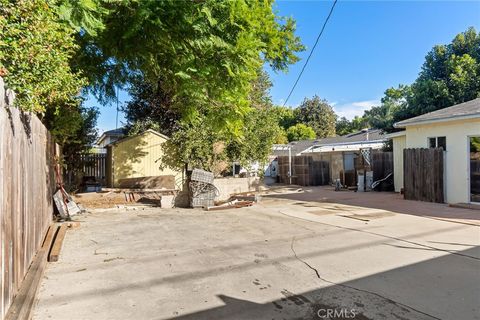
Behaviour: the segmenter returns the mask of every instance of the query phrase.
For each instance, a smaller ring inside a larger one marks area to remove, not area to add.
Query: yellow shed
[[[183,172],[161,167],[161,159],[163,155],[162,144],[168,140],[167,136],[150,129],[140,134],[124,138],[113,143],[107,146],[107,162],[106,166],[107,184],[109,187],[122,188],[164,188],[169,189],[178,188],[182,185],[183,179]]]

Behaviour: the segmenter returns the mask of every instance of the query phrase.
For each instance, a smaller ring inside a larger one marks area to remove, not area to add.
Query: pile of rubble
[[[193,169],[189,184],[190,192],[190,205],[194,208],[203,208],[208,211],[230,209],[251,206],[258,201],[256,195],[250,192],[234,194],[227,201],[217,202],[214,200],[221,194],[214,184],[214,174],[210,172],[199,169]]]

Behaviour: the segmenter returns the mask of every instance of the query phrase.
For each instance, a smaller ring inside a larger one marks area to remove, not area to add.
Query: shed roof
[[[125,137],[119,140],[113,142],[108,145],[115,145],[121,143],[122,143],[135,137],[137,137],[143,135],[147,133],[151,133],[163,138],[167,140],[170,138],[152,129],[148,129],[148,130],[142,132],[138,134],[131,136]]]
[[[273,149],[273,154],[277,156],[281,156],[288,155],[288,147],[291,147],[292,155],[298,154],[312,147],[331,145],[343,145],[352,143],[352,144],[356,143],[365,142],[383,141],[385,137],[379,129],[368,129],[341,136],[329,137],[320,139],[312,140],[307,140],[293,141],[287,144],[283,145],[275,145]]]
[[[415,117],[398,122],[394,126],[398,128],[401,128],[413,125],[427,124],[431,123],[440,122],[452,121],[456,120],[480,118],[480,98],[475,99],[449,107],[438,110]]]

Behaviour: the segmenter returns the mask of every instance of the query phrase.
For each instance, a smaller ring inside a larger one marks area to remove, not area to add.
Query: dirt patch
[[[393,216],[396,214],[389,212],[378,212],[374,213],[356,214],[355,214],[349,216],[353,218],[372,219],[376,219]]]
[[[313,204],[309,202],[297,202],[292,204],[296,205],[300,205],[304,207],[318,207],[318,205]]]
[[[312,211],[308,211],[308,213],[311,213],[317,215],[327,215],[332,214],[334,213],[328,210],[314,210]]]
[[[73,196],[74,201],[80,204],[88,209],[105,208],[111,208],[117,205],[124,205],[130,203],[127,202],[124,194],[116,193],[96,193],[84,193]]]
[[[73,198],[75,202],[80,204],[84,207],[88,209],[113,208],[119,205],[123,205],[142,204],[152,206],[160,206],[161,197],[156,195],[136,194],[132,197],[133,196],[127,196],[123,193],[113,192],[94,192],[90,193],[85,193],[74,195]]]

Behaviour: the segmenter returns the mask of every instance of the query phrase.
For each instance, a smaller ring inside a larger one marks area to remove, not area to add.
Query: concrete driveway
[[[83,222],[80,228],[67,233],[60,261],[48,265],[34,314],[34,320],[56,319],[353,319],[480,319],[480,230],[478,226],[382,209],[321,201],[327,192],[323,189],[309,190],[309,201],[296,199],[302,192],[264,197],[259,204],[248,208],[211,212],[189,209],[155,209],[94,212],[78,218]],[[472,214],[469,210],[448,208],[452,214]],[[439,205],[430,204],[434,210]]]

